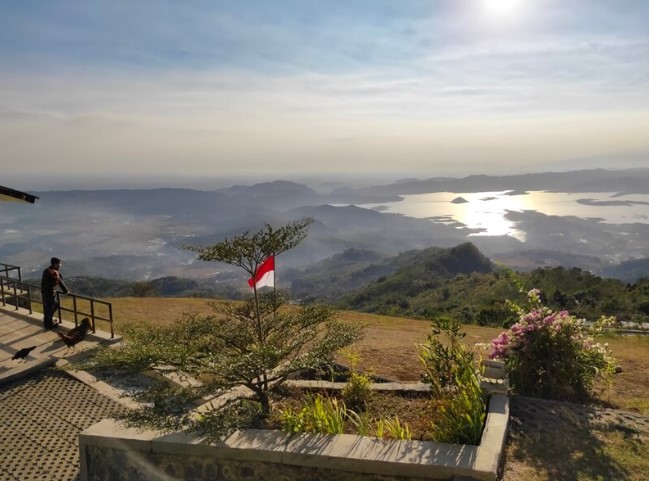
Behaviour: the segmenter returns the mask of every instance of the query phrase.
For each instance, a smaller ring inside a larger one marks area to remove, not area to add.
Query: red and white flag
[[[263,263],[259,265],[255,273],[255,275],[248,280],[248,283],[251,288],[255,287],[257,289],[267,286],[274,287],[274,272],[275,268],[274,257],[272,255],[265,259]]]

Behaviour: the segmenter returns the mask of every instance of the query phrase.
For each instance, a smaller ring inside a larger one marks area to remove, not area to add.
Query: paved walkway
[[[48,368],[43,371],[14,381],[0,387],[0,481],[76,481],[80,477],[78,438],[79,433],[101,420],[111,417],[124,407],[104,396],[91,387],[71,377],[59,369]]]
[[[124,407],[120,404],[54,366],[64,364],[65,360],[90,347],[109,339],[109,335],[102,332],[90,335],[70,351],[59,339],[55,330],[44,330],[39,316],[29,315],[28,311],[0,306],[0,481],[27,481],[36,480],[59,481],[70,481],[79,479],[79,463],[78,434],[92,425],[113,415]],[[13,355],[21,348],[36,346],[24,360],[12,360]],[[63,332],[75,327],[73,323],[63,322]]]

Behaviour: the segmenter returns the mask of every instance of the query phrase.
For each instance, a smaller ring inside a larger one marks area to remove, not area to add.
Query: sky
[[[607,168],[649,167],[649,2],[645,0],[189,0],[21,0],[0,0],[0,160],[3,178],[15,188],[58,184],[75,178],[131,178],[166,183],[192,178],[256,177],[278,179],[323,175],[366,178],[459,176]]]

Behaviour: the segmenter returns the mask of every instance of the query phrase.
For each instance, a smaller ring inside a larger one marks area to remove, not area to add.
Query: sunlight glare
[[[489,13],[495,16],[504,16],[513,14],[518,8],[522,2],[522,0],[483,0],[484,6]]]

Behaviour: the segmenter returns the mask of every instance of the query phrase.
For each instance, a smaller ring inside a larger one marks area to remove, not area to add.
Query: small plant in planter
[[[346,405],[354,411],[361,412],[365,410],[367,403],[373,394],[370,385],[372,381],[369,375],[358,371],[357,366],[361,359],[359,355],[355,353],[349,352],[346,355],[350,364],[350,371],[348,380],[346,386],[343,390],[342,397]]]

